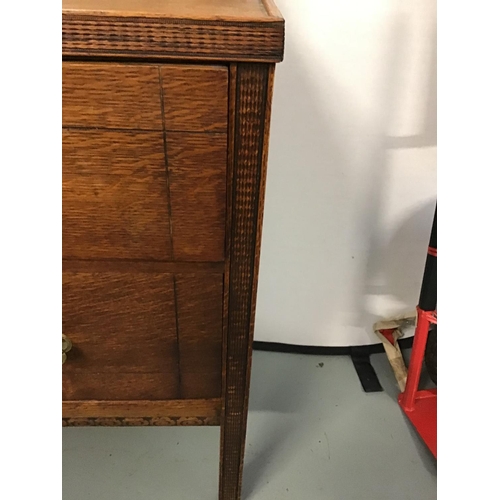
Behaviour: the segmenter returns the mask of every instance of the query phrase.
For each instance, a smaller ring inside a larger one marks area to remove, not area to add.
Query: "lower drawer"
[[[221,394],[222,316],[223,275],[215,272],[184,273],[164,272],[154,269],[154,265],[145,270],[126,269],[78,270],[74,265],[69,269],[63,265],[63,332],[72,342],[73,346],[63,367],[63,400],[102,400],[113,401],[218,398]]]

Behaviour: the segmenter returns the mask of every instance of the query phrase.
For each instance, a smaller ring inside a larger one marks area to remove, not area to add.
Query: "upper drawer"
[[[119,129],[188,131],[203,132],[227,132],[228,101],[228,69],[222,66],[168,65],[139,65],[99,63],[82,63],[64,62],[62,79],[63,85],[63,127],[114,128]]]
[[[218,262],[224,260],[226,189],[227,134],[209,133],[168,132],[165,139],[161,132],[143,131],[70,129],[63,129],[62,140],[63,173],[62,199],[63,257],[81,259],[112,258]]]
[[[228,93],[228,70],[225,66],[86,63],[64,62],[63,71],[63,257],[85,259],[112,258],[221,262],[224,258],[226,186]]]
[[[159,70],[156,66],[92,63],[73,63],[63,62],[62,91],[63,126],[69,126],[158,130],[162,130],[161,99],[159,85]]]
[[[227,132],[228,103],[228,72],[226,67],[206,66],[196,66],[164,65],[160,68],[163,95],[165,122],[166,130]]]

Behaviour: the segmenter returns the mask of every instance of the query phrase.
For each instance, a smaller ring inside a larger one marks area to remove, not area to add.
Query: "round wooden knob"
[[[67,352],[69,352],[70,351],[72,347],[72,343],[70,339],[68,338],[63,334],[62,337],[62,364],[64,364],[67,358]]]

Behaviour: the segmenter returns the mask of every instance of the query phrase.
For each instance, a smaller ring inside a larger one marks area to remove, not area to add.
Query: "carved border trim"
[[[219,425],[219,419],[213,416],[207,417],[202,417],[96,417],[74,418],[62,418],[62,427],[93,426],[215,426]]]
[[[81,15],[63,12],[62,31],[62,52],[64,57],[75,56],[115,56],[132,58],[194,59],[229,61],[255,61],[278,62],[283,59],[284,41],[284,20],[276,20],[265,22],[217,21],[180,19],[148,18],[144,17],[126,18],[113,16]]]
[[[267,137],[269,129],[271,91],[275,65],[241,63],[231,71],[232,78],[237,79],[234,99],[235,107],[233,115],[234,136],[233,151],[231,211],[232,227],[229,244],[230,273],[228,283],[228,316],[226,350],[225,404],[222,417],[221,448],[220,499],[240,499],[247,416],[255,304],[266,169],[267,151]]]

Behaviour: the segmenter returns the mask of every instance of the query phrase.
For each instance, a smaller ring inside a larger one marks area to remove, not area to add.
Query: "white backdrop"
[[[377,343],[371,326],[378,318],[412,308],[417,304],[436,197],[436,0],[403,1],[389,0],[336,0],[329,3],[317,0],[278,0],[278,5],[286,20],[285,61],[277,66],[274,95],[255,335],[255,340],[319,346],[343,346]]]

